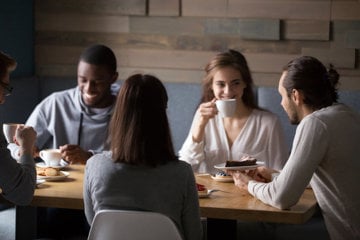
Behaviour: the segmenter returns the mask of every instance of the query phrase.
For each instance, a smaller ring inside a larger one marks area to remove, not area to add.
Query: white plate
[[[36,185],[39,185],[45,182],[45,180],[43,179],[37,179],[36,181]]]
[[[221,176],[223,177],[215,176],[211,176],[212,179],[219,182],[233,182],[233,177],[231,176]]]
[[[238,170],[242,171],[245,170],[249,170],[254,169],[260,166],[262,166],[265,164],[262,162],[257,162],[257,164],[256,165],[246,166],[239,166],[229,167],[225,167],[225,164],[227,163],[223,163],[215,165],[214,167],[221,170]]]
[[[63,160],[61,160],[60,165],[56,166],[48,166],[44,163],[46,162],[42,162],[36,163],[36,166],[42,168],[52,167],[50,168],[60,169],[65,167],[70,164],[68,164],[68,163]]]
[[[37,179],[43,179],[47,181],[57,181],[62,180],[66,178],[70,175],[69,172],[61,171],[60,170],[60,175],[56,176],[45,176],[37,175]]]

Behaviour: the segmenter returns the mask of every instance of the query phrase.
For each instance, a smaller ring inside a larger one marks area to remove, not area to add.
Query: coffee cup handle
[[[40,151],[39,154],[40,158],[43,158],[43,151]]]

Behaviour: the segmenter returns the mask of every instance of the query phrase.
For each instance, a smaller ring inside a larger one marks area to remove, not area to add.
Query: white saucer
[[[45,168],[49,167],[57,169],[60,169],[65,167],[70,164],[68,164],[68,163],[63,160],[61,160],[60,165],[54,166],[48,166],[44,163],[46,162],[42,162],[36,163],[36,166],[41,168]]]
[[[37,179],[40,180],[38,179],[43,179],[47,181],[57,181],[62,180],[68,177],[70,174],[69,172],[61,171],[60,171],[59,175],[55,176],[47,176],[37,175]]]
[[[45,180],[43,179],[36,179],[36,184],[37,186],[45,182]]]

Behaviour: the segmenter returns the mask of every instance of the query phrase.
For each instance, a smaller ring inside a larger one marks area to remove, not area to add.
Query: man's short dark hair
[[[115,73],[117,69],[117,61],[114,52],[108,47],[104,45],[98,44],[91,46],[84,50],[80,57],[80,61],[83,61],[90,64],[107,66],[111,72]]]

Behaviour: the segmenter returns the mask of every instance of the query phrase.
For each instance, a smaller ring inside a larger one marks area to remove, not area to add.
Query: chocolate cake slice
[[[226,161],[225,167],[230,167],[245,166],[249,166],[256,165],[257,160],[255,158],[249,157],[247,157],[239,161],[232,160]]]

